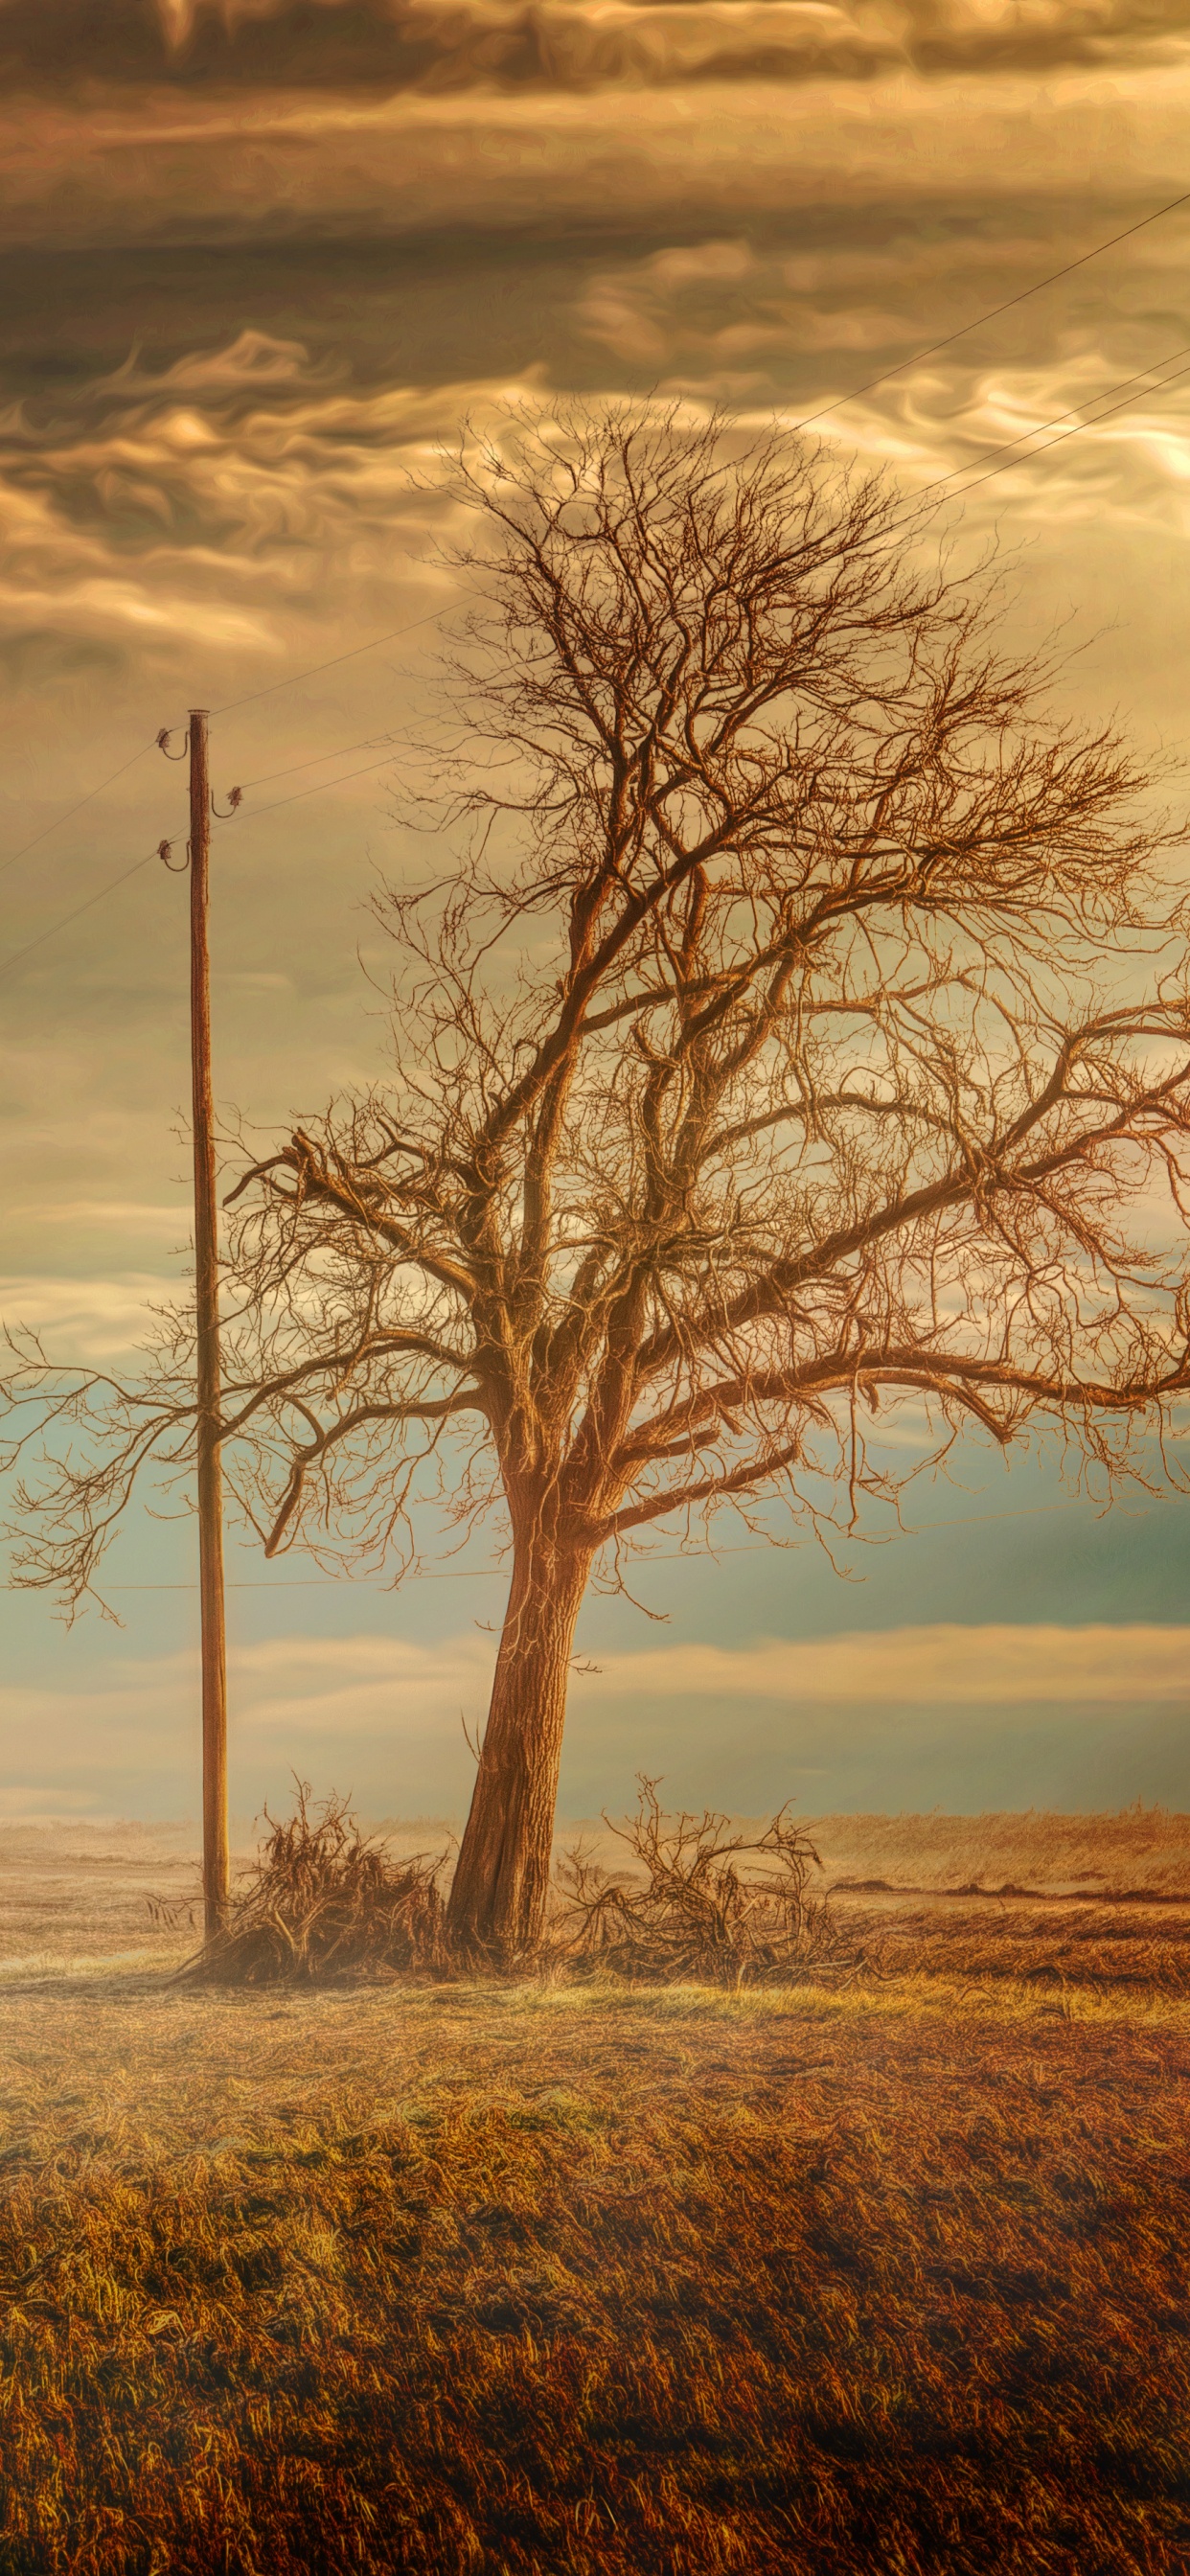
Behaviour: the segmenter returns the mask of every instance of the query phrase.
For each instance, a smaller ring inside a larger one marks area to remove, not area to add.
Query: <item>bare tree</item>
[[[663,1523],[692,1543],[726,1504],[772,1534],[776,1500],[802,1522],[849,1524],[970,1426],[1006,1447],[1041,1416],[1108,1476],[1149,1472],[1153,1439],[1190,1384],[1190,1309],[1183,1286],[1190,1018],[1176,891],[1140,774],[1117,738],[1054,713],[1047,669],[997,649],[990,588],[918,570],[887,485],[846,479],[783,435],[741,452],[721,430],[623,413],[506,435],[498,452],[464,451],[455,490],[479,512],[475,613],[453,669],[455,859],[431,889],[386,900],[399,952],[394,1080],[302,1126],[235,1189],[223,1440],[230,1473],[270,1555],[296,1544],[411,1562],[415,1507],[432,1487],[462,1529],[498,1510],[512,1566],[488,1719],[449,1909],[456,1942],[507,1956],[538,1938],[545,1905],[569,1665],[585,1585]],[[81,1593],[143,1463],[188,1463],[194,1420],[185,1325],[140,1382],[14,1372],[9,1396],[33,1399],[55,1466],[26,1478],[24,1579]],[[890,1447],[872,1417],[910,1407],[925,1449]]]

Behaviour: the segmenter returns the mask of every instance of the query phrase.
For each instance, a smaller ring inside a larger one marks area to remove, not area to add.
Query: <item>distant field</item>
[[[1188,1819],[1135,1813],[1121,1819],[825,1819],[817,1829],[830,1874],[915,1888],[1020,1883],[1036,1897],[842,1895],[856,1964],[823,1981],[750,1993],[460,1981],[319,1994],[198,1992],[166,1983],[192,1935],[147,1923],[146,1892],[185,1898],[188,1847],[69,1830],[0,1839],[4,1949],[0,2145],[0,2576],[297,2576],[297,2571],[417,2571],[417,2576],[937,2575],[1183,2575],[1190,2562],[1189,1905],[1103,1901],[1102,1889],[1190,1887]],[[1098,1868],[1099,1902],[1071,1901],[1070,1889]]]
[[[1184,1893],[1190,1909],[1190,1816],[1139,1807],[1117,1815],[994,1814],[976,1817],[914,1816],[829,1816],[805,1821],[823,1860],[821,1885],[882,1880],[894,1888],[935,1896],[976,1883],[993,1890],[1009,1883],[1036,1890],[1050,1900],[1061,1894],[1085,1902],[1101,1891],[1151,1889],[1156,1897]],[[106,1825],[56,1823],[0,1826],[0,1968],[103,1958],[132,1962],[177,1956],[179,1937],[201,1926],[198,1830],[193,1825]],[[453,1828],[449,1820],[381,1821],[397,1853],[447,1851]],[[625,1857],[602,1819],[568,1822],[558,1829],[559,1851],[580,1843],[614,1867]],[[886,1918],[911,1910],[909,1897],[866,1891],[867,1910]],[[253,1856],[252,1836],[241,1830],[237,1860],[242,1868]],[[837,1899],[851,1910],[860,1900],[853,1894]],[[952,1922],[953,1896],[942,1921]]]

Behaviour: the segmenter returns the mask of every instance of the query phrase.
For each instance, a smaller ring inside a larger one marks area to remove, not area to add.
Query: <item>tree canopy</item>
[[[231,1191],[223,1423],[225,1471],[270,1554],[298,1543],[410,1563],[421,1501],[436,1495],[458,1525],[496,1510],[513,1567],[492,1708],[452,1902],[460,1936],[513,1948],[541,1921],[574,1619],[589,1575],[662,1526],[690,1537],[725,1507],[853,1524],[865,1493],[894,1498],[902,1470],[871,1428],[892,1407],[913,1407],[931,1459],[967,1425],[1007,1446],[1043,1417],[1109,1474],[1145,1470],[1149,1439],[1190,1385],[1184,1210],[1190,1077],[1190,1018],[1179,891],[1144,773],[1115,734],[1056,712],[1050,670],[1000,644],[991,585],[929,569],[898,493],[777,432],[748,448],[719,424],[612,411],[464,445],[452,484],[480,529],[464,550],[475,606],[443,678],[450,712],[430,750],[449,859],[432,884],[390,889],[380,907],[396,946],[392,1077],[297,1127]],[[13,1372],[9,1400],[32,1399],[54,1464],[25,1478],[25,1579],[82,1592],[142,1466],[187,1464],[194,1425],[190,1352],[182,1319],[143,1379]]]

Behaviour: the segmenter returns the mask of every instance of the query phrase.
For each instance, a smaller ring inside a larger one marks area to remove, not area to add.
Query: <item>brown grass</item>
[[[1155,1892],[1190,1891],[1190,1816],[1136,1807],[1118,1815],[828,1816],[807,1820],[806,1831],[821,1855],[827,1888],[846,1878],[880,1878],[937,1893],[971,1882],[1027,1884],[1049,1895],[1076,1889],[1081,1895],[1110,1886],[1150,1886]],[[175,1960],[181,1935],[202,1921],[194,1828],[49,1822],[0,1825],[0,1958],[50,1968],[88,1957]],[[410,1858],[450,1841],[450,1819],[377,1821],[376,1829],[394,1857]],[[623,1853],[600,1819],[569,1821],[559,1831],[559,1858],[579,1840],[590,1856],[615,1869]],[[259,1856],[259,1843],[242,1827],[237,1837],[236,1870],[247,1870]],[[150,1919],[146,1898],[162,1899],[161,1920]],[[880,1913],[906,1912],[905,1904],[881,1899]]]
[[[1122,1812],[1079,1815],[1034,1811],[958,1817],[936,1814],[823,1816],[808,1827],[823,1856],[827,1879],[877,1877],[939,1889],[976,1882],[994,1886],[1009,1881],[1051,1890],[1137,1885],[1159,1890],[1190,1890],[1190,1815],[1138,1803]]]
[[[1182,2576],[1190,2561],[1190,2183],[1183,2096],[1190,2065],[1187,1918],[1177,1910],[954,1899],[837,1901],[852,1939],[879,1963],[858,1980],[748,1986],[455,1982],[231,1990],[170,1981],[187,1936],[153,1930],[154,1965],[6,1976],[0,2143],[0,2576],[414,2576],[975,2576]]]
[[[635,1982],[711,1981],[737,1986],[858,1964],[863,1955],[844,1943],[823,1893],[811,1890],[823,1867],[811,1840],[784,1810],[749,1835],[717,1812],[665,1814],[653,1780],[641,1776],[636,1814],[610,1833],[629,1864],[613,1871],[579,1845],[559,1860],[545,1940],[522,1965],[535,1976],[604,1972]],[[344,1800],[334,1795],[315,1805],[309,1785],[297,1780],[293,1813],[279,1821],[266,1814],[267,1835],[255,1862],[242,1874],[228,1929],[185,1961],[183,1980],[229,1986],[332,1984],[488,1964],[449,1951],[440,1881],[447,1855],[393,1858],[381,1837],[366,1835]],[[149,1915],[158,1927],[176,1928],[182,1908],[151,1895]]]
[[[365,1834],[344,1800],[332,1795],[315,1807],[309,1784],[298,1781],[293,1814],[279,1821],[266,1814],[268,1832],[259,1855],[240,1883],[227,1930],[187,1963],[182,1975],[217,1984],[332,1983],[445,1965],[444,1904],[438,1882],[445,1855],[434,1861],[420,1855],[395,1862],[380,1839]]]
[[[855,1964],[832,1918],[826,1896],[813,1888],[822,1878],[822,1860],[807,1832],[784,1809],[753,1831],[733,1830],[730,1819],[717,1811],[664,1813],[655,1780],[640,1774],[637,1811],[623,1826],[608,1828],[628,1865],[612,1870],[579,1844],[558,1861],[545,1957],[556,1968],[581,1972],[597,1966],[631,1982],[690,1980],[736,1985],[782,1981],[843,1960]]]

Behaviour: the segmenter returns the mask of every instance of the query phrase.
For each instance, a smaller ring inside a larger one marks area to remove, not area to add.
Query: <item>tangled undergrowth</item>
[[[515,1963],[521,1974],[607,1974],[635,1982],[696,1981],[737,1987],[861,1965],[864,1954],[842,1938],[823,1892],[810,1884],[822,1867],[813,1842],[782,1808],[759,1834],[732,1833],[729,1819],[713,1810],[668,1816],[659,1804],[657,1781],[641,1776],[637,1812],[620,1826],[604,1823],[626,1849],[629,1865],[613,1872],[578,1846],[558,1863],[545,1935],[537,1952]],[[446,1856],[391,1859],[380,1839],[364,1834],[345,1800],[332,1795],[316,1807],[308,1784],[297,1780],[294,1812],[281,1822],[266,1815],[270,1832],[235,1901],[228,1931],[185,1964],[182,1977],[229,1985],[340,1983],[477,1966],[450,1959],[441,1882]]]
[[[279,1822],[266,1814],[270,1832],[236,1899],[227,1932],[185,1965],[182,1976],[223,1984],[334,1983],[444,1966],[444,1903],[438,1883],[443,1863],[420,1856],[393,1863],[380,1841],[363,1833],[344,1800],[332,1795],[313,1808],[309,1783],[297,1781],[294,1814]]]
[[[666,1816],[657,1795],[658,1781],[641,1775],[637,1813],[623,1825],[609,1828],[625,1846],[633,1866],[613,1872],[576,1847],[559,1865],[549,1945],[551,1956],[638,1982],[693,1981],[739,1985],[779,1981],[847,1959],[854,1964],[822,1893],[812,1890],[812,1874],[822,1875],[817,1848],[784,1808],[755,1836],[731,1831],[729,1818],[712,1810]]]

